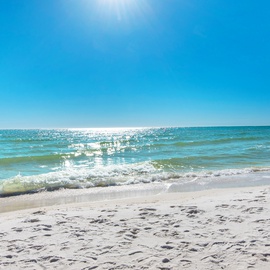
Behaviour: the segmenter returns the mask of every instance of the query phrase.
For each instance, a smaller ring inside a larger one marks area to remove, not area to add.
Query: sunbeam
[[[146,3],[145,1],[127,0],[97,0],[98,12],[103,16],[107,16],[112,17],[118,20],[119,21],[128,21],[132,20],[135,16],[139,17],[140,16],[144,13],[149,11],[149,7]]]

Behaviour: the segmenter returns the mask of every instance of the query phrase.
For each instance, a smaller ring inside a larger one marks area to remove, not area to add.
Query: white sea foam
[[[155,168],[151,162],[144,162],[144,163],[120,165],[102,166],[98,166],[92,169],[83,166],[78,168],[71,167],[64,170],[43,174],[28,176],[18,175],[0,182],[0,195],[9,195],[23,193],[34,192],[44,190],[52,190],[62,188],[88,188],[100,186],[129,185],[143,183],[149,183],[158,182],[167,183],[172,185],[171,190],[184,190],[191,186],[196,187],[201,189],[220,184],[224,185],[229,184],[234,180],[236,186],[239,182],[237,176],[248,176],[258,173],[264,173],[264,179],[267,178],[270,172],[270,168],[256,168],[230,169],[214,171],[203,171],[182,173],[180,172],[166,172]]]
[[[107,186],[128,184],[129,181],[134,178],[138,179],[137,182],[150,182],[147,180],[148,176],[157,171],[150,163],[143,163],[141,164],[129,164],[125,165],[97,166],[91,169],[83,167],[77,168],[71,167],[67,167],[66,170],[57,171],[43,174],[28,176],[18,175],[0,182],[0,194],[4,195],[7,194],[22,193],[41,190],[44,189],[54,189],[63,187],[68,188],[87,188],[97,186]],[[141,176],[145,174],[145,178]]]

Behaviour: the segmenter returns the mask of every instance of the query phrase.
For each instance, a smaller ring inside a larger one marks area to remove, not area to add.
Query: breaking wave
[[[151,161],[147,163],[133,164],[104,167],[99,167],[92,169],[75,169],[28,176],[18,175],[0,182],[0,196],[7,196],[45,191],[51,191],[63,188],[70,189],[101,187],[128,185],[146,183],[156,183],[158,182],[187,184],[194,183],[194,181],[203,185],[210,179],[218,182],[219,178],[226,177],[252,174],[266,172],[270,174],[270,168],[260,168],[228,169],[212,171],[208,171],[204,170],[195,172],[174,172],[164,171],[155,167]]]

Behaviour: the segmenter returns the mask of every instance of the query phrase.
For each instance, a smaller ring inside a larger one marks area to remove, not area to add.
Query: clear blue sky
[[[270,2],[265,0],[252,1],[180,0],[0,0],[0,128],[71,127],[163,126],[241,125],[270,125]]]

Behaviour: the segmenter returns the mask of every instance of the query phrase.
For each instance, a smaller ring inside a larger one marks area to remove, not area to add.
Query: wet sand
[[[270,187],[266,186],[235,189],[225,189],[183,193],[167,193],[135,198],[65,204],[1,213],[0,234],[0,269],[175,269],[270,269]],[[25,197],[1,198],[2,203],[6,199],[15,201],[30,198],[32,194]]]

